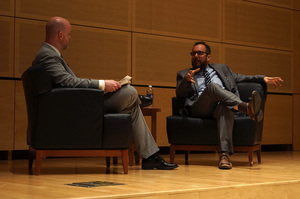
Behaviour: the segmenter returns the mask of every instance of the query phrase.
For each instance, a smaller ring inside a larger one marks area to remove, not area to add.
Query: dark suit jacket
[[[42,64],[43,66],[51,77],[53,83],[55,87],[80,88],[94,88],[99,89],[99,82],[98,80],[86,79],[82,79],[77,77],[66,63],[62,57],[60,57],[54,49],[45,43],[44,43],[39,50],[35,56],[34,61],[33,59],[32,65],[35,65]]]
[[[266,76],[262,75],[256,75],[254,76],[238,74],[231,71],[229,67],[225,64],[209,64],[209,66],[215,70],[223,84],[226,90],[230,91],[239,97],[238,89],[236,84],[240,82],[264,82],[263,78]],[[198,97],[198,86],[196,82],[196,84],[186,81],[185,76],[191,69],[186,69],[179,71],[177,74],[177,82],[176,93],[177,97],[186,98],[185,102],[185,106],[190,106],[195,102]]]

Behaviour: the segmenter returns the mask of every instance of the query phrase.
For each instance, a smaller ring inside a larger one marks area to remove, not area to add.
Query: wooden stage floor
[[[121,164],[111,166],[110,170],[106,171],[104,158],[51,158],[43,160],[41,172],[39,176],[28,174],[28,160],[0,160],[0,198],[36,198],[40,199],[47,198],[85,198],[94,199],[98,198],[147,199],[152,199],[161,198],[165,199],[224,198],[247,198],[280,199],[284,198],[293,199],[300,198],[300,151],[296,152],[262,152],[262,165],[255,162],[253,167],[248,166],[247,157],[247,153],[237,153],[232,156],[233,170],[220,170],[217,168],[218,156],[216,153],[195,154],[190,154],[190,165],[184,165],[184,155],[180,154],[175,156],[175,160],[179,165],[179,169],[167,171],[157,170],[141,170],[139,165],[129,167],[129,175],[124,175]],[[90,182],[92,181],[102,181],[118,183],[122,183],[125,185],[106,186],[89,188],[66,185],[77,182]],[[169,155],[164,155],[165,160],[169,160]]]

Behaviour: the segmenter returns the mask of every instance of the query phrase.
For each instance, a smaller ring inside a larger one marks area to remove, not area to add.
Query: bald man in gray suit
[[[132,121],[132,136],[136,149],[142,158],[142,169],[157,169],[170,170],[179,166],[176,164],[170,164],[168,163],[158,155],[159,149],[145,121],[140,108],[140,101],[136,89],[130,85],[121,86],[121,84],[114,80],[106,80],[84,79],[77,77],[63,59],[61,52],[67,48],[71,38],[70,34],[71,32],[71,26],[68,20],[61,17],[53,17],[47,22],[46,29],[46,39],[37,53],[31,65],[42,65],[46,70],[52,79],[53,85],[57,87],[78,88],[87,88],[100,89],[106,92],[105,96],[104,107],[106,113],[126,113],[131,115]]]

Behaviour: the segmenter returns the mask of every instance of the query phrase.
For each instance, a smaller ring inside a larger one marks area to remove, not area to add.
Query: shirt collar
[[[204,70],[206,70],[209,74],[212,73],[213,69],[208,65],[207,66]],[[200,72],[201,75],[203,72],[203,70],[198,71]]]
[[[50,44],[45,42],[45,44],[46,44],[52,48],[60,57],[61,55],[61,54],[57,48]]]
[[[213,69],[210,67],[208,66],[210,65],[207,65],[206,70],[210,73],[211,73]]]

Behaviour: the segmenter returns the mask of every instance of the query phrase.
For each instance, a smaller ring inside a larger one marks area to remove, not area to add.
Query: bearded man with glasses
[[[233,147],[232,136],[234,120],[234,112],[239,111],[250,116],[253,121],[260,122],[263,118],[263,112],[261,109],[261,98],[258,92],[254,91],[252,93],[252,100],[248,103],[244,102],[240,99],[237,87],[237,83],[242,82],[264,82],[268,84],[273,84],[275,87],[280,86],[283,81],[280,77],[268,77],[264,75],[254,75],[254,76],[238,74],[231,71],[229,67],[225,64],[210,64],[209,62],[211,58],[211,49],[209,45],[204,42],[196,42],[192,48],[191,57],[192,68],[182,70],[177,73],[177,78],[176,97],[185,98],[185,108],[181,110],[181,114],[190,116],[207,118],[212,117],[216,119],[218,124],[220,150],[219,169],[232,169],[232,164],[229,159],[229,155],[233,154]]]

